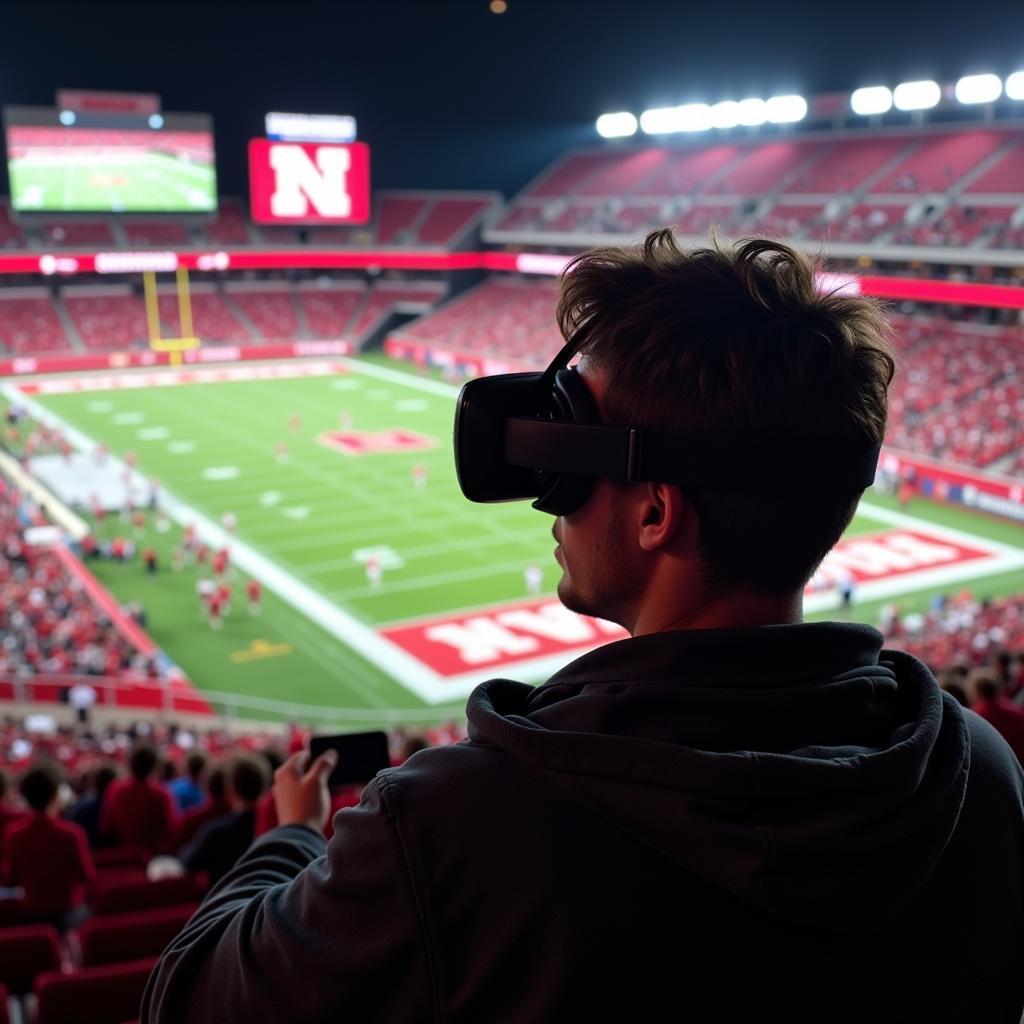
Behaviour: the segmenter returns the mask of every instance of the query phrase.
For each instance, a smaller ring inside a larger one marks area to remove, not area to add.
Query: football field
[[[108,446],[112,460],[137,459],[141,480],[156,477],[172,523],[161,533],[150,515],[139,543],[159,550],[160,571],[148,576],[138,564],[89,563],[122,602],[141,601],[154,639],[201,689],[239,696],[239,707],[260,712],[260,701],[307,705],[310,716],[344,725],[388,721],[439,721],[458,713],[470,688],[481,679],[500,674],[537,681],[586,648],[621,635],[606,625],[569,615],[551,598],[560,572],[552,557],[551,519],[524,504],[472,505],[460,495],[454,473],[451,436],[455,389],[384,360],[340,360],[52,379],[27,386],[32,414],[57,417],[87,460],[99,441]],[[902,513],[890,500],[871,494],[807,600],[808,612],[822,616],[835,606],[834,577],[849,570],[858,578],[856,617],[874,623],[880,604],[895,600],[906,610],[924,606],[936,590],[956,591],[968,585],[981,596],[1024,590],[1021,527],[920,501]],[[231,547],[235,600],[222,630],[211,630],[201,615],[194,587],[207,570],[199,564],[171,570],[172,552],[190,522],[211,545]],[[250,575],[262,580],[266,597],[260,616],[248,614],[241,591]],[[103,535],[131,534],[115,514],[99,528]],[[540,594],[527,593],[526,569],[542,569]],[[223,529],[225,514],[238,520],[232,536]],[[281,714],[276,703],[265,703],[266,714]]]
[[[176,159],[164,153],[139,150],[119,156],[112,150],[110,157],[99,162],[79,158],[72,151],[63,159],[25,157],[12,160],[9,165],[12,207],[22,211],[134,212],[186,211],[214,211],[217,205],[214,165]]]

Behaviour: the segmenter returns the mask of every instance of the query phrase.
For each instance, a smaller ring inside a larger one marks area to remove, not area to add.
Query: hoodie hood
[[[735,630],[697,630],[655,634],[612,643],[579,658],[538,688],[498,678],[479,686],[468,701],[470,739],[504,750],[648,848],[758,908],[795,923],[832,929],[880,927],[903,910],[930,874],[956,826],[965,792],[970,761],[969,734],[959,704],[942,694],[927,668],[908,654],[882,650],[882,635],[865,625],[814,623]]]

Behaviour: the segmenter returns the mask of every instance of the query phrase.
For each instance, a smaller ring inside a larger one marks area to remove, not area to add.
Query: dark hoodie
[[[146,993],[145,1021],[578,1021],[677,1019],[697,1021],[1019,1021],[1024,998],[1024,818],[1021,768],[994,729],[941,693],[928,669],[907,655],[881,650],[881,636],[867,627],[823,623],[740,630],[666,633],[612,643],[579,659],[538,689],[502,679],[481,685],[469,699],[470,741],[420,753],[367,788],[360,807],[340,812],[326,858],[321,837],[302,827],[278,828],[257,841],[165,953]]]

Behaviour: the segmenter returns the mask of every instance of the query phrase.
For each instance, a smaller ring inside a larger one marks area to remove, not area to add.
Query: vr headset
[[[852,494],[873,484],[881,446],[836,439],[781,441],[719,436],[687,435],[652,429],[603,424],[587,386],[575,370],[566,367],[584,340],[577,332],[542,373],[503,374],[473,379],[461,388],[453,427],[457,477],[463,494],[471,501],[483,503],[533,499],[533,508],[555,516],[568,515],[584,506],[599,476],[630,482],[653,481],[720,490],[782,493],[805,487]]]

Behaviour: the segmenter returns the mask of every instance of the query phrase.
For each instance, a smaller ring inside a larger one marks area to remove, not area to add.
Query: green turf
[[[106,212],[210,211],[216,209],[216,188],[215,171],[212,165],[186,162],[158,152],[148,152],[143,160],[117,163],[114,159],[100,166],[72,161],[58,164],[33,162],[30,157],[10,161],[11,206],[21,211],[72,212]]]
[[[238,535],[361,621],[374,625],[524,597],[523,568],[534,562],[545,569],[545,589],[552,593],[559,574],[552,557],[551,520],[522,503],[483,506],[467,503],[457,488],[451,450],[452,396],[421,390],[415,373],[387,381],[357,372],[333,377],[199,385],[48,396],[41,400],[59,415],[117,453],[138,452],[140,466],[176,495],[216,520],[229,510],[238,517]],[[96,572],[122,601],[141,600],[148,611],[153,638],[205,689],[348,709],[423,709],[422,702],[294,609],[267,592],[263,616],[255,620],[245,612],[242,578],[235,579],[235,606],[223,630],[215,633],[199,618],[195,569],[172,574],[168,557],[181,529],[160,536],[149,526],[143,544],[154,542],[161,553],[161,572],[153,579],[136,565],[98,565]],[[436,438],[436,447],[424,452],[346,456],[317,442],[317,434],[337,428],[341,411],[350,413],[353,430],[378,431],[402,427]],[[914,516],[1019,546],[1021,527],[966,511],[918,501],[909,510]],[[371,592],[355,549],[388,545],[405,563],[386,572],[380,592]],[[1024,590],[1024,570],[990,578],[971,589],[993,595]],[[425,491],[415,489],[410,471],[416,462],[426,465],[430,481]],[[850,533],[884,529],[886,525],[859,513]],[[267,657],[237,660],[256,641],[266,641],[273,653]],[[856,618],[874,623],[881,601],[857,606]],[[932,595],[925,592],[899,598],[907,611],[925,605]],[[283,466],[274,456],[279,440],[289,444],[289,461]],[[287,421],[293,412],[302,413],[302,429],[292,432]],[[426,713],[443,719],[463,702]],[[872,493],[870,502],[895,509],[895,502]],[[125,531],[123,524],[107,520],[104,532]],[[395,366],[375,359],[368,368]]]

